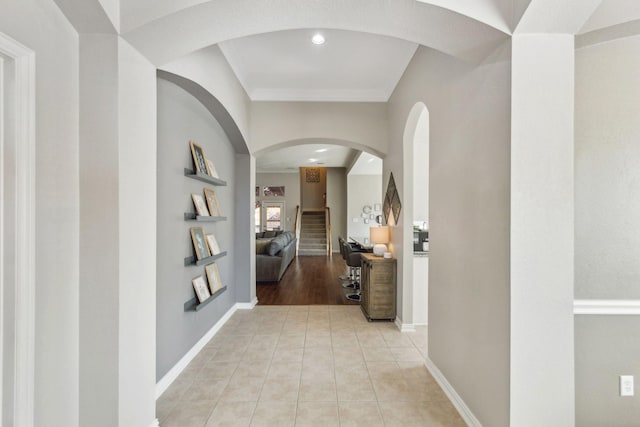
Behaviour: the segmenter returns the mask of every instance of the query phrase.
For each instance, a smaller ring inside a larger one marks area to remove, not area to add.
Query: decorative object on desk
[[[208,299],[211,295],[203,276],[202,275],[192,279],[192,283],[197,297],[199,302],[201,303]]]
[[[215,191],[205,187],[204,192],[206,198],[206,202],[211,216],[221,216],[220,209],[218,199]]]
[[[198,216],[210,216],[210,214],[205,203],[203,196],[200,194],[192,193],[192,199]]]
[[[269,187],[264,187],[263,190],[263,196],[266,197],[284,197],[285,195],[285,187],[283,186],[271,186]]]
[[[215,234],[207,234],[206,237],[208,246],[212,255],[216,255],[222,252],[217,241],[214,235]]]
[[[189,141],[190,147],[196,172],[201,172],[199,173],[207,174],[207,169],[205,157],[202,148],[198,145],[191,141]]]
[[[383,257],[383,258],[387,259],[391,259],[392,257],[392,256],[391,252],[384,252]]]
[[[388,226],[380,226],[376,227],[370,227],[370,238],[371,242],[375,244],[373,248],[373,254],[377,256],[382,257],[387,250],[386,244],[389,243],[389,230]]]
[[[205,234],[203,228],[199,227],[190,228],[190,232],[197,260],[200,260],[211,256],[206,240]]]
[[[217,291],[223,287],[221,278],[217,264],[215,262],[205,266],[205,269],[211,290],[212,295]]]
[[[217,178],[219,178],[219,176],[213,162],[209,159],[205,158],[206,168],[207,174],[212,177]]]
[[[381,210],[381,204],[379,203],[375,203],[374,206],[374,212],[380,212]]]

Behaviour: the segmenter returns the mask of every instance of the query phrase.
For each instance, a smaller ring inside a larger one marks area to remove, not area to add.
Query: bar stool
[[[361,260],[360,253],[364,252],[363,250],[359,250],[354,248],[349,244],[347,244],[346,249],[346,253],[347,257],[346,261],[347,265],[351,268],[354,273],[353,288],[356,292],[345,295],[349,300],[356,301],[361,301],[360,289],[360,284]]]
[[[346,262],[345,244],[348,242],[340,236],[339,235],[338,242],[339,240],[339,245],[340,253],[343,259]],[[350,268],[349,270],[349,274],[339,276],[339,279],[344,282],[349,281],[351,281],[352,277],[351,279]]]

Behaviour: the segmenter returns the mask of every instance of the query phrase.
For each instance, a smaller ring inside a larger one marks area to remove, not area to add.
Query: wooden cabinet
[[[396,316],[396,259],[386,259],[382,257],[375,256],[370,253],[361,253],[361,309],[368,320],[394,320]]]

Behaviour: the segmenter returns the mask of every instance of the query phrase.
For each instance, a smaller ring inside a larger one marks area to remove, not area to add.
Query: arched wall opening
[[[426,325],[428,309],[428,241],[424,242],[428,228],[429,198],[429,111],[424,103],[418,102],[412,108],[407,119],[403,136],[403,174],[405,198],[402,211],[403,221],[403,251],[405,255],[402,260],[403,278],[402,282],[403,292],[401,312],[403,329],[412,329],[417,325]]]

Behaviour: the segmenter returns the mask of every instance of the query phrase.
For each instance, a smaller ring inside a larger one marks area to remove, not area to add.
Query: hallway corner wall
[[[388,156],[384,159],[383,190],[386,190],[390,172],[394,174],[401,201],[406,198],[402,176],[403,161],[402,142],[406,122],[412,107],[419,101],[424,102],[430,113],[430,202],[429,207],[430,239],[429,279],[429,357],[482,425],[505,427],[509,425],[509,321],[510,307],[509,254],[510,90],[511,68],[509,59],[510,45],[507,41],[492,57],[477,65],[466,63],[424,47],[418,49],[390,99],[388,105],[390,130]],[[400,266],[406,254],[402,253],[402,228],[413,225],[401,222],[392,229],[392,248]],[[405,283],[399,271],[397,304],[401,321],[405,289],[414,283]]]

